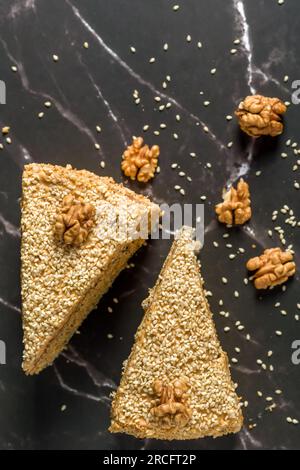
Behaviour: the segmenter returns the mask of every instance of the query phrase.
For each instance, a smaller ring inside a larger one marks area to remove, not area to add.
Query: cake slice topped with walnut
[[[218,340],[211,312],[204,291],[195,251],[197,244],[192,237],[192,229],[184,227],[174,242],[157,281],[143,305],[145,312],[143,320],[136,334],[134,346],[125,366],[120,385],[114,397],[112,408],[111,432],[124,432],[140,438],[173,439],[191,439],[209,436],[217,436],[240,431],[243,421],[239,400],[230,376],[227,357]]]
[[[111,178],[99,177],[89,171],[72,169],[70,165],[63,167],[44,164],[31,164],[25,166],[23,175],[22,218],[21,222],[22,234],[21,254],[22,268],[22,301],[24,341],[23,368],[27,374],[37,373],[51,363],[64,347],[90,311],[94,308],[120,271],[126,266],[128,260],[144,242],[152,223],[158,218],[159,208],[146,198],[135,193],[114,182]],[[112,215],[117,220],[126,220],[126,225],[118,231],[112,222]],[[144,232],[134,232],[134,228],[141,225],[142,220]]]

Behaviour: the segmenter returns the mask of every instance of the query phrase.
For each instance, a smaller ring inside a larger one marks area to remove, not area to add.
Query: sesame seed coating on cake
[[[142,438],[173,439],[190,439],[208,436],[216,436],[239,431],[243,421],[240,405],[229,371],[227,356],[222,349],[217,336],[211,312],[203,288],[203,280],[199,270],[200,266],[195,255],[196,242],[192,238],[192,229],[184,228],[174,242],[156,284],[143,304],[145,315],[135,337],[135,343],[128,359],[124,364],[124,370],[120,385],[114,397],[112,408],[111,432],[124,432]],[[187,389],[184,400],[176,397],[175,383],[184,383]],[[165,394],[160,396],[160,403],[154,391],[157,383],[162,384]],[[188,420],[180,421],[177,411],[183,409],[182,404],[186,407]]]
[[[21,223],[22,235],[21,256],[22,304],[24,341],[23,367],[26,373],[36,373],[53,361],[92,308],[96,306],[100,298],[110,286],[116,276],[126,265],[128,258],[144,243],[143,239],[100,237],[97,230],[101,229],[110,208],[126,207],[126,213],[130,222],[135,223],[140,218],[160,210],[146,198],[135,193],[114,182],[112,178],[100,177],[88,171],[72,169],[70,165],[63,167],[45,164],[31,164],[25,166],[23,175],[22,218]],[[96,226],[90,232],[86,241],[77,247],[66,245],[57,241],[54,236],[53,229],[56,218],[64,197],[70,193],[97,207]]]

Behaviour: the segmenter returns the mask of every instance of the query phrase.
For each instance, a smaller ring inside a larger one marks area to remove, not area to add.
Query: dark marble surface
[[[280,7],[275,0],[187,0],[178,2],[179,10],[173,11],[174,3],[167,0],[88,0],[0,0],[0,77],[7,85],[7,105],[0,105],[0,125],[11,125],[11,145],[5,142],[0,154],[0,338],[7,345],[7,365],[0,365],[0,449],[59,448],[142,449],[291,449],[300,448],[300,426],[288,423],[286,418],[299,419],[300,367],[291,363],[291,343],[300,336],[297,305],[300,301],[298,272],[284,292],[280,287],[258,296],[252,285],[244,286],[245,260],[267,247],[281,245],[274,228],[277,224],[285,229],[286,246],[293,244],[299,266],[299,227],[293,228],[284,222],[288,216],[280,213],[277,221],[271,221],[272,213],[287,204],[297,219],[300,215],[299,192],[294,187],[294,180],[300,181],[299,171],[292,169],[298,158],[286,141],[298,142],[300,106],[290,105],[285,121],[285,132],[280,138],[259,140],[254,144],[239,132],[235,119],[225,120],[243,96],[255,92],[291,101],[291,81],[300,78],[298,55],[300,5],[298,0],[288,0]],[[124,271],[72,340],[68,350],[57,359],[54,365],[36,377],[25,377],[21,370],[22,336],[20,311],[19,258],[20,183],[22,168],[26,162],[49,162],[89,169],[100,175],[110,175],[121,182],[120,156],[133,135],[141,135],[146,124],[150,126],[144,137],[149,144],[158,143],[161,147],[161,173],[146,187],[130,182],[129,186],[161,203],[201,203],[200,197],[205,195],[206,236],[201,258],[207,288],[214,294],[210,300],[221,341],[230,358],[236,357],[239,363],[231,365],[233,377],[239,384],[239,392],[249,405],[245,408],[245,426],[237,436],[186,442],[141,441],[124,435],[108,434],[110,402],[109,395],[119,382],[122,363],[131,349],[134,334],[142,316],[141,302],[154,282],[170,246],[171,241],[153,241],[135,256],[135,268]],[[213,207],[219,201],[223,186],[235,181],[243,174],[251,186],[254,212],[251,222],[242,228],[230,230],[228,239],[222,237],[226,230],[215,222]],[[191,182],[170,167],[175,162],[192,178]],[[158,136],[152,135],[162,122],[168,126]],[[247,250],[231,260],[229,254],[238,252],[239,246]],[[185,197],[174,189],[175,184],[185,188]],[[138,90],[140,103],[135,105],[133,91]],[[160,112],[158,106],[167,103],[172,107]],[[229,318],[219,315],[220,310],[230,311]],[[266,371],[257,362],[258,358],[268,365]],[[243,331],[236,328],[236,320],[246,327]],[[273,402],[277,406],[272,412],[265,409]],[[228,285],[221,284],[222,275],[228,277]],[[44,101],[51,101],[51,108],[45,109]],[[52,61],[53,53],[59,56],[59,62]],[[100,152],[93,147],[97,141],[101,147]],[[167,74],[172,79],[163,87]],[[95,125],[100,125],[103,132],[97,133]],[[282,337],[276,336],[275,330],[282,330]],[[232,42],[237,38],[242,41],[238,46]],[[106,165],[105,170],[99,166],[102,159]],[[83,47],[85,40],[90,44],[88,50]],[[276,389],[282,389],[282,395],[275,395]],[[272,358],[266,357],[269,350],[273,351]],[[232,329],[225,334],[224,326]],[[280,158],[283,151],[289,157]],[[273,238],[267,233],[272,228]]]

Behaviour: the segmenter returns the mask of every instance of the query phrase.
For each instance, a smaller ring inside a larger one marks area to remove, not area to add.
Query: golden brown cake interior
[[[144,303],[145,315],[135,337],[135,343],[129,358],[124,365],[124,370],[120,385],[113,399],[112,412],[111,432],[124,432],[140,438],[175,439],[191,439],[209,436],[218,436],[239,431],[243,421],[239,400],[230,376],[227,357],[218,340],[211,312],[203,288],[203,284],[195,251],[196,243],[192,239],[192,229],[184,228],[174,242],[154,288]]]
[[[21,222],[22,234],[21,254],[22,308],[24,339],[23,370],[29,374],[37,373],[53,361],[90,311],[95,307],[102,296],[108,289],[117,275],[126,265],[128,260],[144,242],[143,238],[134,239],[124,236],[117,239],[100,236],[98,230],[103,228],[107,221],[107,213],[112,207],[116,210],[124,209],[133,225],[138,219],[159,213],[159,208],[146,198],[135,193],[114,182],[111,178],[99,177],[88,171],[43,164],[26,165],[23,174],[22,218]],[[70,193],[97,207],[96,223],[87,239],[79,246],[70,246],[56,240],[54,234],[54,226],[63,198]]]

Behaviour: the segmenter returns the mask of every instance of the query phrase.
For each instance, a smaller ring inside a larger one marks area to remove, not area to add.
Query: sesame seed
[[[2,127],[2,134],[5,135],[9,133],[10,132],[10,128],[9,126],[6,126]]]
[[[57,62],[59,59],[58,55],[54,54],[52,56],[54,62]]]
[[[228,282],[227,278],[226,277],[222,277],[222,282],[223,284],[227,284]]]
[[[44,112],[39,112],[38,115],[39,120],[40,119],[44,117]]]
[[[232,115],[227,115],[226,118],[227,121],[231,121],[233,119]]]
[[[216,73],[217,69],[216,68],[212,68],[214,69],[211,69],[210,73],[213,75]]]
[[[88,42],[84,42],[83,45],[84,48],[87,49],[89,48],[89,43]]]
[[[277,336],[282,336],[282,331],[278,330],[276,330],[275,333]]]
[[[149,59],[149,63],[154,63],[156,59],[154,58],[156,57],[152,57]]]
[[[50,101],[46,101],[44,104],[44,105],[46,108],[50,108],[52,104]]]
[[[168,45],[166,42],[163,47],[164,51],[167,51],[169,46]]]
[[[101,131],[101,127],[98,125],[96,125],[96,130],[99,134]]]
[[[173,11],[178,11],[180,7],[179,5],[174,5],[173,7]]]
[[[5,139],[8,144],[11,144],[12,142],[11,138],[10,137],[6,137],[6,139]]]
[[[95,147],[98,151],[100,149],[100,145],[97,143],[95,143]]]
[[[192,40],[191,35],[187,35],[186,40],[187,42],[191,42],[191,38]]]
[[[17,66],[13,65],[12,67],[11,65],[11,69],[13,72],[17,72],[18,68],[17,70]]]
[[[104,169],[105,167],[105,162],[103,161],[100,162],[100,167]]]
[[[237,49],[235,48],[234,48],[230,50],[230,53],[233,55],[237,53]]]

